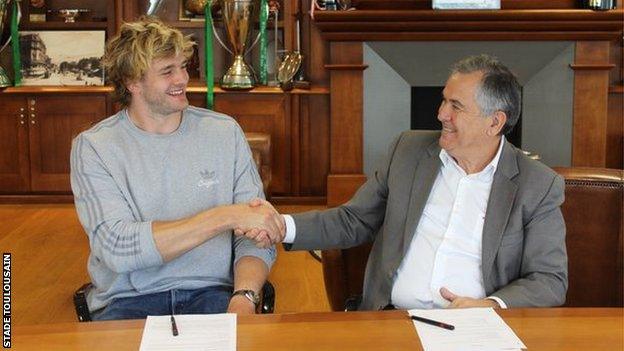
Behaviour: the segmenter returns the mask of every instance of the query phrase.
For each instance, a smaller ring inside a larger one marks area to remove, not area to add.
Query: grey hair
[[[519,118],[521,109],[521,87],[516,77],[507,67],[502,64],[494,57],[483,54],[482,55],[470,56],[465,58],[454,64],[451,68],[451,74],[459,73],[464,74],[476,72],[483,72],[483,77],[480,85],[476,92],[475,98],[483,115],[489,116],[497,111],[501,111],[505,113],[507,117],[506,123],[499,134],[506,134],[510,132],[516,124]]]

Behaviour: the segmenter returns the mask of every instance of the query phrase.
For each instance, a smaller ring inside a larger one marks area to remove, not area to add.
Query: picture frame
[[[106,31],[43,31],[23,31],[19,32],[20,42],[20,55],[22,66],[22,85],[61,86],[99,86],[104,85],[105,79],[104,70],[101,62],[104,52]]]

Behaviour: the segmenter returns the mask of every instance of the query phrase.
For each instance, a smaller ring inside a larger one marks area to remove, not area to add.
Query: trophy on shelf
[[[11,0],[0,0],[0,52],[9,44],[11,37],[11,21],[10,10]],[[0,88],[11,86],[11,82],[4,69],[0,65]],[[18,8],[18,20],[20,16],[19,11],[19,5]]]
[[[255,79],[249,66],[245,62],[243,57],[246,53],[245,49],[250,29],[253,24],[252,15],[260,3],[256,0],[218,0],[220,5],[222,18],[230,48],[224,44],[215,31],[215,36],[223,47],[234,56],[234,60],[232,64],[220,80],[220,85],[223,89],[230,90],[245,90],[252,89],[255,85]]]

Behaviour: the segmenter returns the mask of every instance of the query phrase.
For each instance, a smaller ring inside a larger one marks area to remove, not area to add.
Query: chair
[[[272,178],[271,155],[271,136],[265,133],[247,132],[246,131],[245,136],[251,148],[253,158],[263,183],[263,189],[267,200],[270,196],[270,188],[269,186]]]
[[[272,176],[271,161],[271,135],[264,133],[247,132],[245,136],[252,152],[252,156],[261,178],[263,185],[263,190],[268,200],[270,196],[270,184]],[[79,322],[84,322],[91,321],[91,318],[86,300],[86,293],[94,286],[89,282],[80,287],[74,292],[73,301],[77,316]],[[268,280],[264,285],[261,292],[261,302],[258,313],[273,313],[275,301],[275,289]]]
[[[555,171],[563,176],[566,184],[565,199],[562,210],[566,225],[566,243],[568,254],[569,286],[565,306],[573,307],[624,306],[623,291],[623,247],[623,226],[624,171],[620,170],[599,168],[580,168],[555,168]]]
[[[595,168],[580,168],[554,168],[566,179],[565,199],[562,210],[567,229],[566,243],[569,263],[569,287],[565,306],[623,306],[623,275],[624,240],[623,235],[623,187],[624,171],[620,170]],[[364,271],[371,247],[370,243],[358,247],[341,250],[323,250],[323,268],[326,290],[332,310],[356,310],[361,300]]]
[[[330,305],[333,311],[349,311],[356,310],[361,301],[364,277],[364,272],[372,244],[365,244],[360,246],[347,249],[341,249],[323,250],[322,257],[323,273],[326,291]]]

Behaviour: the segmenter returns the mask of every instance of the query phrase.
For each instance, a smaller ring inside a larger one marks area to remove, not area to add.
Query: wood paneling
[[[622,90],[618,92],[610,92],[608,99],[608,110],[607,133],[606,162],[606,167],[620,169],[624,169],[624,95]]]
[[[333,41],[403,41],[426,40],[609,40],[621,39],[623,11],[621,9],[608,11],[593,11],[576,9],[558,10],[517,10],[513,9],[496,11],[480,10],[465,11],[459,10],[418,10],[393,9],[389,10],[321,11],[315,12],[315,21],[322,33],[323,38]]]
[[[0,96],[0,135],[0,192],[20,192],[29,190],[30,177],[28,153],[28,120],[26,116],[26,99],[22,96],[5,96]]]
[[[106,95],[41,95],[28,98],[27,104],[29,120],[30,161],[31,171],[31,191],[71,191],[69,179],[70,165],[69,161],[72,139],[81,132],[89,128],[100,120],[106,117]]]
[[[293,171],[299,174],[300,182],[299,195],[306,196],[326,195],[327,177],[329,172],[330,136],[329,101],[328,96],[310,96],[302,100],[300,118],[300,156],[301,160],[299,168],[294,168]]]
[[[331,127],[330,174],[361,173],[363,164],[363,122],[362,118],[363,100],[363,54],[362,43],[331,42],[331,65],[353,65],[351,69],[330,70],[331,118]]]
[[[572,162],[572,166],[601,167],[606,167],[607,141],[607,103],[609,84],[609,42],[586,42],[582,41],[576,43],[576,51],[574,64],[584,68],[574,71],[574,102]]]
[[[334,207],[346,203],[353,195],[366,181],[366,176],[362,174],[343,174],[339,175],[332,175],[328,176],[327,193],[327,203],[328,207]]]

